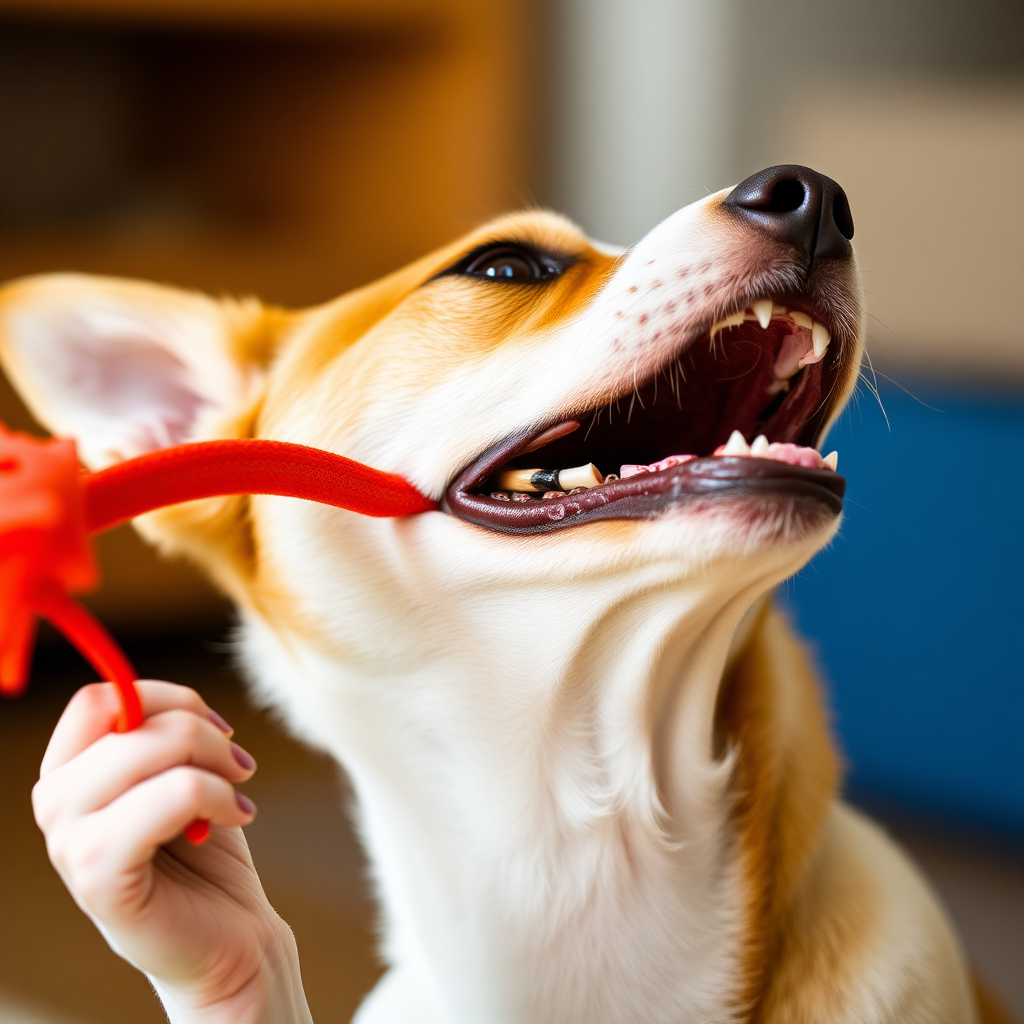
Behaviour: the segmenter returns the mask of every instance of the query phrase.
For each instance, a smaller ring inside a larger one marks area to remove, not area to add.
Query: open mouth
[[[843,362],[842,352],[831,351],[831,328],[801,301],[761,299],[713,324],[708,332],[644,383],[619,398],[583,414],[514,435],[487,450],[457,477],[444,498],[446,509],[460,518],[506,533],[546,532],[598,519],[654,517],[666,509],[689,501],[741,495],[785,496],[808,500],[836,515],[841,511],[846,482],[836,471],[836,453],[824,458],[813,448],[830,413]]]

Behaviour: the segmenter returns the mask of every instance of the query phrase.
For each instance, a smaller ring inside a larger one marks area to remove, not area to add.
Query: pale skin
[[[191,689],[167,682],[145,681],[138,685],[146,720],[137,730],[123,735],[113,731],[119,704],[114,686],[103,682],[82,688],[69,703],[50,740],[33,793],[34,816],[45,836],[49,857],[78,905],[93,921],[116,952],[150,978],[173,1024],[312,1024],[301,985],[294,935],[266,900],[241,828],[253,820],[256,807],[234,787],[252,777],[256,766],[251,756],[231,740],[232,728]],[[208,819],[213,826],[206,842],[196,847],[181,836],[186,826],[195,819]]]

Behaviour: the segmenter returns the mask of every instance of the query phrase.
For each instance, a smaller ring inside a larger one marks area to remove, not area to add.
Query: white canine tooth
[[[745,456],[749,454],[751,450],[742,433],[735,429],[731,434],[722,452],[723,455],[732,456]]]
[[[811,317],[804,312],[793,310],[789,315],[793,322],[798,325],[807,329],[812,329],[813,321]]]
[[[754,457],[764,458],[769,457],[770,451],[770,446],[766,436],[762,434],[757,436],[750,447],[750,454]]]
[[[769,299],[762,299],[753,303],[751,307],[761,328],[766,330],[771,320],[773,309],[773,302]]]
[[[838,451],[834,451],[824,457],[823,462],[824,465],[833,471],[837,471],[838,459]]]
[[[812,328],[812,342],[814,353],[816,360],[820,360],[823,356],[830,342],[830,333],[824,324],[814,321]]]

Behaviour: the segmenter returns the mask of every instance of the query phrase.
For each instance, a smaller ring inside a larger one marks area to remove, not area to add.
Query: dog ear
[[[265,365],[273,349],[273,327],[283,315],[253,302],[219,302],[199,294],[139,282],[75,275],[49,275],[17,281],[0,291],[0,363],[38,420],[55,434],[76,438],[83,463],[94,469],[159,448],[187,441],[238,435],[242,416],[259,394]]]

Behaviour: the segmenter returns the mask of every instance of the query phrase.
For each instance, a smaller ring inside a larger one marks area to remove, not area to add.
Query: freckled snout
[[[845,192],[835,181],[807,167],[799,165],[778,165],[761,171],[740,183],[724,200],[723,206],[744,221],[778,241],[794,246],[812,260],[848,259],[853,251],[850,242],[854,233],[853,219]]]

